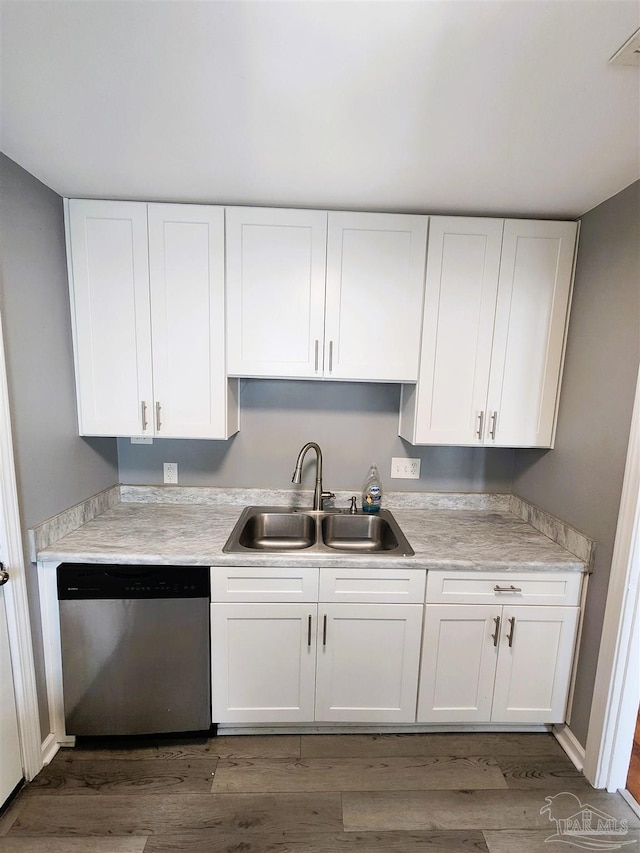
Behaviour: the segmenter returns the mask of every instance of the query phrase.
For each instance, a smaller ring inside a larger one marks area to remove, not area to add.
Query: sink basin
[[[412,556],[414,552],[399,527],[392,514],[386,509],[374,515],[352,514],[347,510],[318,510],[278,507],[249,507],[244,509],[223,549],[227,553],[267,552],[273,554],[284,554],[292,552],[319,553],[369,554],[383,556]]]
[[[322,521],[322,535],[323,541],[326,546],[335,550],[362,551],[388,551],[396,549],[399,543],[388,520],[376,513],[368,515],[354,515],[346,514],[326,516]]]
[[[273,511],[261,511],[250,515],[240,532],[238,542],[244,548],[259,550],[282,551],[305,549],[315,544],[316,538],[316,523],[314,518],[308,514]]]

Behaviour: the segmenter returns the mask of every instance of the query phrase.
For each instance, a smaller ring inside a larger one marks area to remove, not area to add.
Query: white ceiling
[[[640,4],[635,0],[364,0],[360,2],[140,0],[1,0],[1,150],[61,195],[269,205],[564,217],[577,217],[640,177],[640,74],[637,67],[608,65],[608,59],[640,25]]]

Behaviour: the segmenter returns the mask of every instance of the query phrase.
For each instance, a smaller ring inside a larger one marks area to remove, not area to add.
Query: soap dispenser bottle
[[[362,494],[362,508],[364,513],[376,513],[381,509],[382,493],[382,487],[380,477],[376,465],[372,464],[364,484]]]

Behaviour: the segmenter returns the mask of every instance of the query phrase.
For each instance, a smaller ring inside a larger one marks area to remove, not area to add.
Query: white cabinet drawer
[[[482,603],[552,605],[561,605],[570,606],[579,604],[582,574],[573,572],[539,572],[515,573],[453,572],[429,571],[427,579],[426,602],[431,603]]]
[[[319,601],[328,602],[397,603],[423,603],[424,597],[426,571],[418,569],[384,568],[357,569],[353,568],[337,569],[324,569],[320,569],[320,588]]]
[[[213,602],[318,602],[318,577],[319,569],[315,567],[286,567],[276,568],[261,566],[254,567],[212,567],[211,572],[211,598]]]

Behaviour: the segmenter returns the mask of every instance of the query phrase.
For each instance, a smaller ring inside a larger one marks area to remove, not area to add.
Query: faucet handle
[[[321,511],[323,508],[323,504],[324,500],[334,499],[335,498],[335,494],[333,492],[329,491],[322,491],[321,494],[321,498],[320,507]]]
[[[352,514],[356,514],[357,512],[357,498],[355,495],[350,498],[350,504],[349,513]]]

